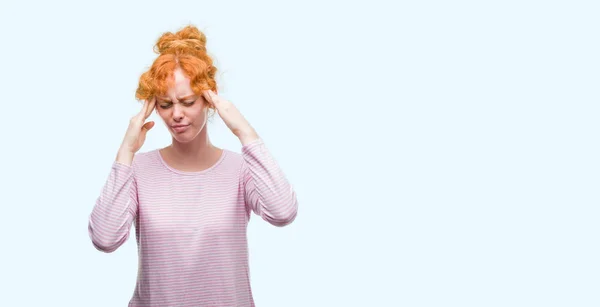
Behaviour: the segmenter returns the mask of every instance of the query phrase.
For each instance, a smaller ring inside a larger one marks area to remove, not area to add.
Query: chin
[[[193,140],[193,138],[189,138],[181,136],[173,136],[173,139],[179,143],[187,143]]]
[[[193,140],[194,138],[195,137],[190,134],[185,133],[181,134],[172,134],[173,139],[180,143],[187,143]]]
[[[172,131],[171,132],[172,137],[178,142],[181,143],[187,143],[193,141],[199,133],[199,131],[195,130],[189,130],[182,133],[179,133]]]

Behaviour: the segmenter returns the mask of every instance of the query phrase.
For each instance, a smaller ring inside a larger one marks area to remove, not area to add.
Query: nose
[[[173,112],[172,117],[174,121],[178,122],[182,120],[184,116],[183,108],[178,104],[174,104],[173,107]]]

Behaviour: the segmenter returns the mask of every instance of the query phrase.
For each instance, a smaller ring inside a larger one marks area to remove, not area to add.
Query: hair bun
[[[173,53],[178,54],[182,54],[189,53],[194,54],[206,52],[206,36],[194,26],[189,25],[174,33],[170,32],[166,32],[161,35],[154,47],[154,51],[159,54],[169,54]]]
[[[154,96],[165,94],[172,85],[174,71],[179,68],[189,80],[191,89],[200,96],[204,90],[211,90],[216,91],[218,88],[215,78],[217,69],[213,64],[213,60],[206,50],[206,36],[193,25],[189,25],[174,33],[170,32],[163,33],[157,41],[153,49],[159,55],[154,61],[148,71],[144,72],[140,77],[137,90],[135,95],[137,100],[147,100]]]

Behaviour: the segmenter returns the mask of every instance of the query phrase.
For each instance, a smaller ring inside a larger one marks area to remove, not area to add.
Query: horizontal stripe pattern
[[[95,249],[109,253],[115,251],[128,240],[130,229],[134,224],[139,260],[138,274],[135,290],[129,303],[129,307],[159,306],[254,306],[250,278],[246,230],[252,212],[273,226],[282,227],[288,225],[296,219],[298,205],[295,192],[261,138],[243,146],[240,154],[225,149],[217,162],[209,168],[198,172],[185,172],[170,167],[162,158],[158,149],[136,154],[131,166],[114,162],[107,179],[89,217],[89,235]]]

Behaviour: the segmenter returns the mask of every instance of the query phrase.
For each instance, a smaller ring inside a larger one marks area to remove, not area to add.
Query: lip
[[[184,125],[178,124],[180,125],[172,125],[171,128],[176,132],[180,133],[185,131],[189,127],[189,123],[188,125]]]

